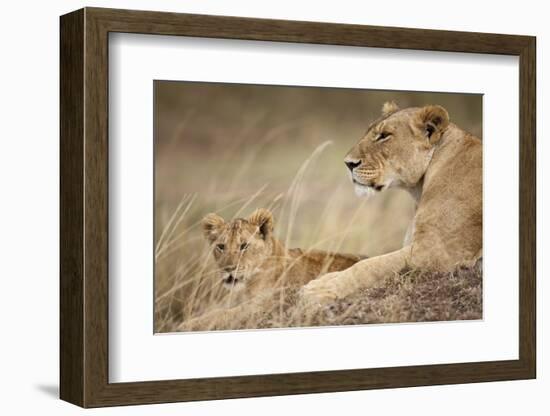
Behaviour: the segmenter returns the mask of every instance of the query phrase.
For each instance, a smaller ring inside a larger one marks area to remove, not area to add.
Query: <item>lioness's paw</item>
[[[336,284],[335,279],[324,279],[322,280],[313,280],[302,288],[300,292],[300,301],[303,306],[309,308],[320,308],[338,299],[339,295],[338,285]],[[330,274],[336,274],[335,272]]]

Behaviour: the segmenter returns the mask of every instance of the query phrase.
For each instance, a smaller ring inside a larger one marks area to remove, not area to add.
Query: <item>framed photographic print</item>
[[[89,8],[61,16],[61,399],[89,407],[523,379],[536,377],[535,295],[535,41],[534,37]]]

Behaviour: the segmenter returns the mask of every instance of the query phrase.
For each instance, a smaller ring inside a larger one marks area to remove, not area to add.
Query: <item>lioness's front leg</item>
[[[400,250],[387,254],[363,260],[343,271],[330,273],[323,276],[310,282],[301,289],[302,301],[310,305],[321,305],[346,296],[361,288],[372,287],[389,275],[399,272],[406,267],[411,250],[411,246],[406,246]]]

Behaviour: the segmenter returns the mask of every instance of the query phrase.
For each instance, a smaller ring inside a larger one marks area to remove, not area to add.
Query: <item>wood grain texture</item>
[[[519,296],[520,314],[519,319],[520,359],[528,369],[532,378],[536,378],[536,41],[534,37],[522,51],[520,55],[520,101],[519,105],[520,121],[520,139],[519,148],[520,170],[519,193],[520,197],[519,228],[520,241],[519,276]]]
[[[86,22],[85,42],[86,48],[84,52],[86,65],[84,69],[85,89],[85,108],[84,153],[85,164],[84,183],[85,188],[84,203],[84,232],[85,236],[84,279],[85,300],[84,307],[85,318],[84,329],[86,335],[84,354],[86,369],[84,380],[85,407],[96,401],[108,380],[108,223],[109,219],[108,210],[108,33],[100,28],[100,22],[85,10]]]
[[[452,52],[463,52],[519,55],[520,51],[528,44],[530,38],[525,36],[419,29],[311,22],[203,15],[94,8],[87,8],[86,11],[108,31],[118,32],[233,39],[240,39],[354,46],[447,51]]]
[[[535,296],[535,104],[535,41],[534,37],[304,22],[88,8],[61,17],[61,355],[61,398],[84,407],[90,407],[341,391],[534,378],[536,373]],[[520,57],[520,312],[519,360],[301,373],[127,383],[109,383],[108,378],[108,32],[117,32],[357,46],[516,55]]]
[[[84,161],[83,155],[84,109],[84,15],[83,11],[78,11],[61,19],[60,26],[60,201],[60,398],[79,405],[84,405],[83,379],[85,372],[82,350],[84,345],[83,310],[84,299],[83,280],[84,231],[83,226],[83,202],[84,190],[83,183]]]

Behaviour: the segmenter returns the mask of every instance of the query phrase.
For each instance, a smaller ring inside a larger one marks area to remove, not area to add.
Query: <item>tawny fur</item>
[[[273,236],[273,215],[269,210],[260,208],[245,219],[239,218],[226,223],[218,214],[208,214],[202,221],[204,236],[211,245],[214,258],[219,270],[218,280],[226,287],[234,308],[210,311],[205,315],[191,320],[184,325],[184,329],[213,329],[237,311],[237,307],[245,302],[252,302],[262,294],[273,294],[275,289],[282,288],[300,287],[323,274],[346,269],[366,257],[355,255],[297,248],[287,249],[283,243]]]
[[[361,288],[372,287],[388,276],[407,268],[444,272],[450,271],[458,266],[472,264],[482,255],[482,141],[449,122],[449,115],[445,109],[436,105],[399,110],[395,104],[385,104],[380,118],[370,125],[364,137],[351,149],[346,158],[357,194],[369,196],[391,187],[407,189],[416,200],[417,209],[401,250],[361,261],[344,271],[327,274],[306,285],[301,293],[303,301],[311,305],[323,304],[348,295]]]

